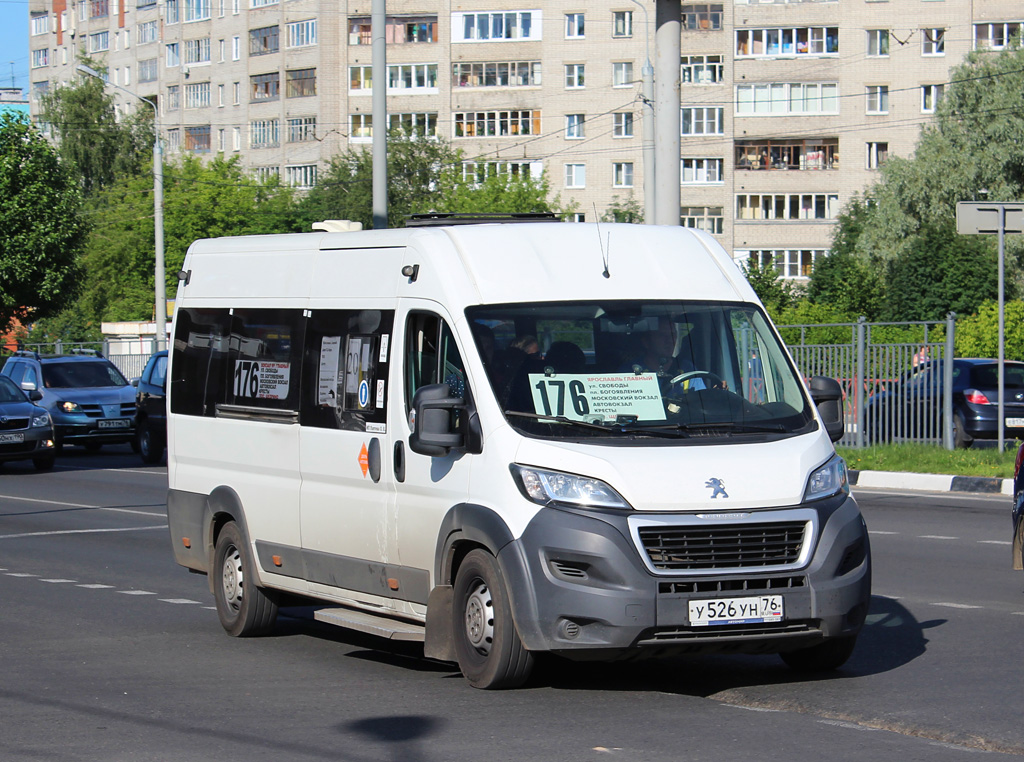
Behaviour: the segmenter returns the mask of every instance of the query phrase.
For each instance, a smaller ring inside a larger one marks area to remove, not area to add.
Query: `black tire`
[[[484,550],[476,549],[467,554],[457,572],[453,592],[453,632],[456,656],[462,673],[474,687],[484,689],[501,689],[521,686],[528,678],[533,667],[534,657],[522,644],[515,627],[505,584],[496,559]]]
[[[154,433],[151,426],[145,420],[139,423],[136,435],[137,451],[140,455],[143,461],[148,464],[157,464],[163,459],[164,443]]]
[[[103,445],[102,443],[92,442],[84,444],[84,448],[89,452],[98,452],[102,449]]]
[[[276,621],[278,610],[277,598],[274,594],[253,584],[255,577],[247,546],[237,525],[230,521],[222,529],[216,542],[213,571],[214,577],[214,592],[218,616],[223,627],[231,635],[237,637],[258,636],[271,631]]]
[[[953,433],[954,445],[956,449],[969,449],[973,443],[973,438],[968,435],[965,430],[965,421],[962,414],[958,411],[953,414]]]
[[[831,671],[837,669],[847,662],[853,651],[856,643],[856,636],[848,636],[829,639],[817,645],[802,649],[780,653],[780,657],[792,669],[802,672],[816,672]]]
[[[54,452],[49,452],[49,453],[37,456],[33,458],[33,464],[36,470],[44,471],[52,469],[54,467],[56,456]]]

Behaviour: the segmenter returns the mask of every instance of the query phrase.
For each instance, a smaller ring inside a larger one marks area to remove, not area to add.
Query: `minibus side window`
[[[451,331],[443,319],[436,315],[427,313],[412,313],[408,319],[406,337],[406,365],[405,372],[407,413],[416,390],[423,386],[438,383],[447,383],[452,396],[463,397],[469,394],[464,364]]]
[[[222,400],[226,367],[227,333],[229,314],[227,309],[185,309],[180,310],[176,318],[176,328],[172,350],[173,358],[170,391],[171,413],[200,416],[214,416],[217,402]]]
[[[261,309],[234,309],[227,344],[227,372],[224,401],[231,405],[269,408],[277,410],[298,410],[301,381],[301,355],[303,342],[304,322],[301,310]]]

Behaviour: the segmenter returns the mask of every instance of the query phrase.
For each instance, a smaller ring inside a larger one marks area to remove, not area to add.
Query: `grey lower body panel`
[[[625,515],[550,508],[540,512],[521,537],[504,547],[499,555],[513,605],[513,615],[520,635],[527,649],[558,652],[574,658],[606,658],[615,652],[684,650],[697,651],[775,652],[810,646],[826,638],[856,636],[866,616],[870,595],[870,555],[866,527],[854,500],[844,495],[801,507],[817,509],[819,530],[808,562],[800,569],[773,572],[770,566],[689,574],[685,572],[656,574],[648,569],[631,537]],[[721,626],[693,626],[689,619],[689,601],[756,596],[769,593],[784,596],[783,621]],[[771,510],[758,513],[770,522]]]

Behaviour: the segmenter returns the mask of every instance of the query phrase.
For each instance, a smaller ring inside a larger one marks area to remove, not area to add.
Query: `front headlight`
[[[68,413],[79,413],[83,412],[81,407],[77,403],[69,401],[66,401],[59,403],[59,407],[63,412]]]
[[[805,502],[829,497],[840,492],[849,493],[849,486],[845,461],[835,454],[830,460],[812,473],[808,479],[804,497]]]
[[[574,506],[629,509],[629,505],[614,489],[604,482],[596,479],[565,473],[512,464],[510,469],[519,489],[527,499],[542,505],[556,503]]]
[[[31,427],[45,427],[51,425],[51,420],[49,414],[45,411],[38,414],[34,414],[31,419]]]

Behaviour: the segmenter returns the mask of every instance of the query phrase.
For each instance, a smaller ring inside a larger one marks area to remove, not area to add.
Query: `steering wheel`
[[[712,372],[701,370],[682,372],[671,379],[670,384],[674,386],[683,382],[697,378],[707,378],[706,388],[726,388],[723,379]],[[690,391],[690,388],[683,391]]]

